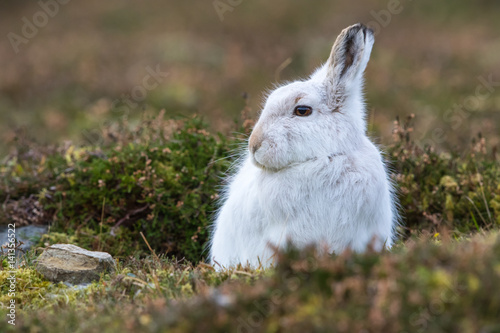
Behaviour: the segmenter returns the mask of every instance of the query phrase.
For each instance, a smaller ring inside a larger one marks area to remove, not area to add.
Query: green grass
[[[413,332],[422,330],[428,332],[495,332],[499,330],[500,294],[495,292],[500,276],[500,238],[496,232],[457,241],[445,236],[414,239],[387,252],[359,254],[347,253],[330,257],[319,257],[310,251],[291,251],[280,255],[276,268],[260,271],[238,268],[217,273],[207,264],[194,265],[164,258],[149,257],[141,259],[131,257],[119,262],[117,276],[106,275],[85,290],[74,290],[62,285],[53,285],[43,281],[30,263],[18,271],[18,294],[16,331],[23,332],[96,332],[209,332],[243,331],[272,332],[284,331],[349,332],[364,330],[371,332]],[[14,330],[3,320],[0,326],[4,332]],[[0,271],[0,279],[3,283],[6,275]]]

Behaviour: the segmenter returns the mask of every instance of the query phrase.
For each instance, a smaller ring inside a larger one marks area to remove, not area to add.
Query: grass
[[[220,272],[203,263],[196,265],[165,258],[148,257],[141,259],[131,257],[119,261],[117,276],[105,276],[85,289],[77,290],[43,281],[30,264],[18,270],[18,294],[16,331],[25,332],[44,331],[105,332],[197,332],[202,331],[221,332],[234,330],[268,332],[288,331],[293,332],[313,331],[346,332],[365,330],[372,332],[428,331],[495,332],[499,329],[498,315],[500,300],[495,290],[500,276],[500,238],[496,232],[476,236],[458,241],[443,235],[431,238],[414,238],[404,245],[399,245],[390,252],[361,254],[347,253],[331,257],[319,257],[310,251],[282,253],[275,269],[260,271],[240,267]],[[2,331],[12,331],[12,327],[1,321]],[[0,280],[6,275],[1,271]]]

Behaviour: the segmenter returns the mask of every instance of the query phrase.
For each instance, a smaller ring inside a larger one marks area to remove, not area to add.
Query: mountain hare
[[[397,221],[397,213],[393,189],[379,151],[366,135],[365,109],[363,99],[363,73],[368,63],[374,40],[373,31],[359,23],[343,30],[334,44],[328,61],[307,80],[292,82],[271,92],[250,137],[247,153],[222,194],[223,204],[217,215],[210,245],[211,263],[222,268],[239,264],[266,267],[273,263],[275,251],[289,244],[301,248],[315,243],[318,249],[338,253],[349,248],[355,251],[363,251],[370,244],[379,250],[392,245]]]

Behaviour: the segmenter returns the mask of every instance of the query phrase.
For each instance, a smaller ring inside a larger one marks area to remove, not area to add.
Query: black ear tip
[[[373,35],[374,33],[373,29],[372,29],[364,24],[362,23],[358,23],[353,25],[348,29],[350,30],[350,34],[348,35],[352,36],[356,35],[359,31],[363,31],[363,33],[365,37],[368,35]]]
[[[362,23],[357,23],[357,24],[353,26],[356,28],[356,33],[362,30],[365,38],[369,35],[374,35],[374,30]]]
[[[352,32],[355,33],[355,34],[361,30],[363,30],[365,27],[362,23],[358,23],[353,25],[348,29]]]

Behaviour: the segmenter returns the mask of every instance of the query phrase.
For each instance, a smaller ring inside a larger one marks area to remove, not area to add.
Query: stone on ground
[[[103,252],[89,251],[71,244],[55,244],[48,247],[40,256],[37,261],[37,270],[47,279],[54,282],[65,282],[73,284],[78,284],[89,283],[99,279],[100,275],[105,272],[112,273],[116,270],[116,265],[114,260],[110,254]]]

